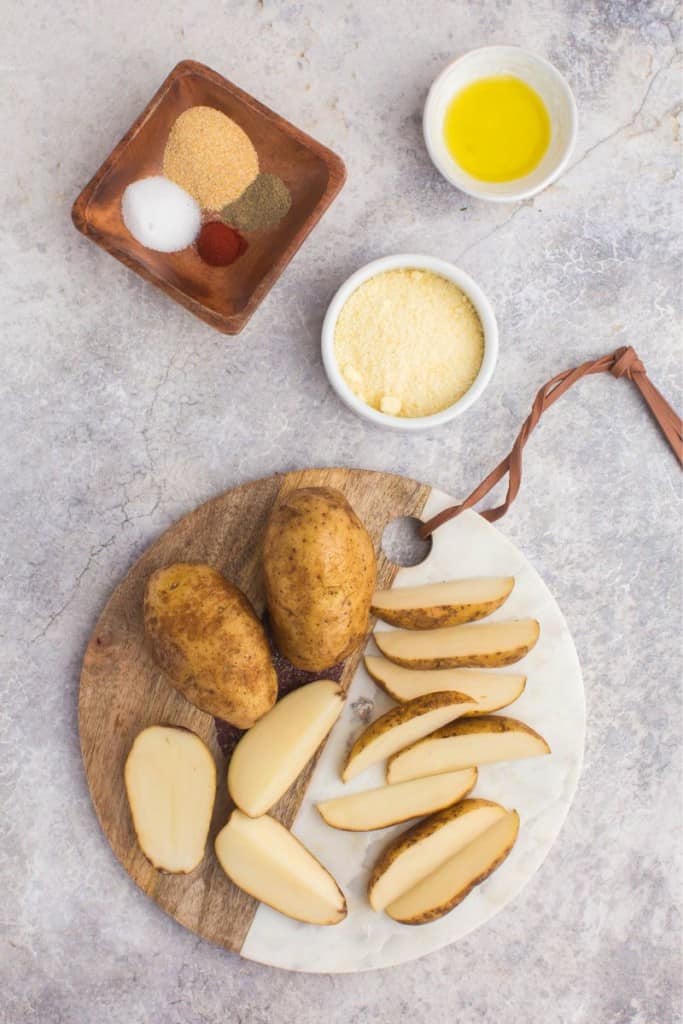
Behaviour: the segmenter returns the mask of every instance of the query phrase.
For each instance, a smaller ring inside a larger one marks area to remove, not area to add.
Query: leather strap
[[[420,532],[424,539],[440,526],[476,504],[507,474],[509,474],[507,492],[503,503],[480,513],[490,523],[500,519],[506,512],[519,492],[522,478],[522,455],[525,444],[544,412],[548,409],[579,380],[586,376],[608,371],[616,378],[625,377],[637,387],[682,467],[683,463],[683,422],[660,392],[648,378],[644,365],[633,348],[628,346],[559,374],[546,383],[538,392],[529,415],[522,426],[510,453],[461,504],[446,509],[422,525]]]

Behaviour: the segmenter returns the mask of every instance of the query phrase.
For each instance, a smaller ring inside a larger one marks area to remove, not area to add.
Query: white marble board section
[[[524,695],[502,713],[518,717],[541,733],[550,744],[552,755],[538,759],[481,767],[474,795],[492,799],[520,812],[521,823],[518,841],[505,863],[450,913],[438,921],[422,926],[405,926],[371,910],[366,898],[367,877],[380,850],[390,839],[413,823],[368,833],[350,833],[332,829],[323,822],[314,805],[321,799],[384,784],[383,765],[367,771],[345,786],[338,778],[345,753],[368,719],[376,718],[394,704],[360,667],[354,675],[344,713],[333,730],[314,773],[292,830],[332,873],[346,894],[349,912],[345,921],[335,927],[317,927],[293,921],[262,904],[258,909],[241,952],[248,959],[290,970],[324,973],[355,972],[396,965],[424,955],[458,940],[504,909],[540,867],[557,836],[571,804],[580,771],[584,748],[585,708],[581,670],[570,632],[561,612],[544,582],[516,547],[478,514],[468,511],[436,531],[430,556],[420,565],[398,571],[394,587],[479,575],[513,575],[517,583],[507,603],[490,618],[536,617],[542,626],[539,642],[526,658],[508,671],[522,670],[529,677]],[[424,512],[425,519],[455,502],[447,495],[433,490]]]

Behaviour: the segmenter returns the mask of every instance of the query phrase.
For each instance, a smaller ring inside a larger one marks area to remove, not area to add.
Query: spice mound
[[[201,259],[208,265],[220,267],[232,264],[247,248],[246,242],[239,233],[221,222],[214,221],[204,224],[197,240],[197,250]]]
[[[168,253],[179,251],[192,244],[200,230],[201,222],[201,210],[194,198],[176,184],[161,176],[152,176],[132,183],[124,190],[121,207],[122,217],[125,225],[135,239],[142,245],[152,250]]]
[[[353,292],[341,310],[335,328],[334,345],[337,364],[348,386],[366,404],[389,415],[412,418],[435,414],[456,402],[472,385],[481,367],[484,351],[483,326],[470,300],[454,283],[432,272],[415,269],[401,269],[383,272],[363,283]]]
[[[179,116],[172,126],[164,152],[163,174],[191,194],[204,209],[218,211],[238,198],[257,177],[259,170],[258,156],[250,139],[240,126],[220,111],[206,106],[196,106],[188,109]]]
[[[267,229],[277,224],[289,211],[292,202],[290,193],[284,182],[275,175],[268,173],[261,173],[246,190],[241,197],[224,208],[221,215],[226,222],[242,231],[254,231]]]

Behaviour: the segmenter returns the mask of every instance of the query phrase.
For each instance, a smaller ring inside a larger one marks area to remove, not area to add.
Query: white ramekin
[[[423,254],[399,254],[378,259],[365,265],[348,278],[335,294],[328,308],[322,327],[322,359],[327,376],[335,392],[348,407],[364,419],[383,426],[405,431],[419,431],[439,426],[459,416],[479,398],[492,376],[498,355],[498,328],[492,306],[483,292],[470,276],[449,262]],[[383,272],[397,269],[419,269],[431,271],[455,283],[471,301],[481,320],[484,336],[484,353],[481,367],[472,385],[458,401],[434,414],[422,417],[410,417],[393,416],[380,412],[359,399],[346,382],[338,366],[334,346],[335,327],[342,308],[354,290],[369,279]]]
[[[461,191],[478,198],[499,202],[517,201],[531,197],[552,183],[566,168],[576,139],[578,118],[575,100],[567,81],[551,63],[541,57],[515,46],[491,46],[471,51],[453,62],[435,79],[428,94],[423,113],[423,129],[426,146],[434,165],[447,180]],[[546,105],[551,121],[551,140],[548,149],[540,163],[530,174],[510,182],[483,182],[465,172],[451,155],[446,146],[443,127],[447,108],[452,98],[467,85],[477,80],[496,75],[512,75],[523,80],[538,93]]]

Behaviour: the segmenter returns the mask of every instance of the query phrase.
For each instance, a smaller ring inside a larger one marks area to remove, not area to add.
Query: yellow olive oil
[[[536,168],[547,150],[551,136],[551,124],[549,114],[541,97],[525,82],[513,75],[501,75],[475,81],[456,94],[447,108],[444,125],[444,137],[449,152],[462,169],[478,180],[489,182],[508,182],[525,176]]]

